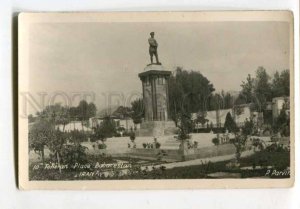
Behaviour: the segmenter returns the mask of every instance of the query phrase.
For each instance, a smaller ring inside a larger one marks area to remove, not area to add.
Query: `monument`
[[[156,40],[154,38],[155,33],[153,32],[151,32],[150,35],[151,36],[148,40],[149,46],[149,51],[151,64],[153,64],[153,55],[155,56],[156,60],[156,64],[161,64],[158,59],[158,54],[157,52],[158,44]]]
[[[157,46],[158,46],[157,42],[154,38],[154,32],[150,32],[151,38],[148,39],[149,45],[149,51],[151,64],[149,64],[145,67],[144,71],[138,75],[142,82],[143,100],[144,105],[145,109],[145,116],[144,120],[141,125],[138,135],[143,136],[156,136],[169,135],[174,134],[176,130],[175,123],[170,119],[169,112],[169,96],[168,92],[169,84],[169,79],[171,75],[171,71],[165,70],[163,66],[158,59]],[[153,63],[153,54],[156,58],[156,64]]]

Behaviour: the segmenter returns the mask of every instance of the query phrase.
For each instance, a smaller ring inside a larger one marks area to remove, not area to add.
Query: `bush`
[[[87,148],[79,144],[73,144],[71,145],[64,145],[61,150],[60,157],[60,163],[67,164],[82,163],[86,163],[87,161],[87,155],[86,150]],[[57,156],[55,155],[56,154],[52,155],[52,160],[55,161],[57,160]]]
[[[282,146],[284,145],[281,144],[274,143],[270,145],[266,148],[266,151],[271,152],[284,152],[288,151],[288,148]]]
[[[119,133],[117,133],[113,136],[116,137],[121,137],[121,134]]]
[[[270,136],[272,132],[272,129],[270,127],[266,127],[263,131],[263,135],[266,136]]]
[[[130,137],[131,133],[132,132],[124,131],[122,136],[125,137]]]
[[[230,113],[229,111],[226,116],[225,122],[224,124],[224,128],[228,130],[230,132],[234,132],[238,130],[237,126],[235,122]]]
[[[196,148],[198,147],[198,142],[196,141],[194,141],[194,146],[193,144],[194,148]]]
[[[135,133],[133,132],[132,131],[130,135],[130,139],[133,143],[135,139]]]
[[[212,139],[212,143],[215,145],[219,145],[220,141],[219,138],[216,137]]]
[[[250,135],[252,134],[254,130],[253,131],[254,127],[254,124],[252,120],[246,120],[243,127],[242,128],[242,134],[246,136]]]
[[[156,142],[155,147],[156,145],[156,149],[159,149],[161,145],[160,143]]]
[[[93,133],[91,136],[91,141],[95,141],[100,140],[103,142],[108,138],[115,136],[116,132],[116,125],[114,121],[109,117],[106,117],[101,124],[102,125],[97,125],[97,126],[93,128]]]
[[[98,144],[98,149],[106,149],[107,146],[104,144]]]
[[[148,148],[147,147],[147,144],[145,143],[142,144],[144,149]]]

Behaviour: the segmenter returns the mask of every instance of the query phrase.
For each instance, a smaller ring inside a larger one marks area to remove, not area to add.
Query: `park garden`
[[[35,115],[28,118],[30,123],[28,147],[30,152],[40,157],[34,160],[29,159],[29,180],[76,180],[99,179],[171,179],[228,178],[289,178],[290,148],[289,144],[290,128],[290,120],[287,111],[289,107],[288,102],[285,102],[277,118],[272,118],[266,107],[273,97],[289,96],[289,71],[276,72],[271,78],[263,67],[258,67],[255,79],[249,75],[241,85],[242,90],[237,95],[233,95],[229,92],[214,93],[215,89],[208,79],[198,72],[177,68],[174,75],[170,79],[170,115],[177,128],[177,132],[173,137],[174,141],[178,142],[178,154],[180,158],[171,163],[164,160],[164,154],[167,155],[164,149],[164,141],[159,141],[155,136],[137,146],[139,139],[134,130],[125,130],[117,126],[113,119],[108,115],[104,118],[102,124],[92,127],[88,120],[97,114],[96,105],[83,100],[75,107],[69,107],[58,104],[49,105]],[[235,115],[242,114],[241,110],[238,106],[249,103],[252,110],[263,114],[264,120],[259,126],[251,117],[244,121],[242,125],[236,123],[233,115],[227,112],[225,122],[222,126],[211,126],[206,119],[206,112],[215,110],[232,108]],[[190,159],[184,156],[187,152],[203,148],[201,141],[205,133],[212,133],[209,138],[210,146],[220,150],[222,146],[229,144],[234,150],[229,157],[211,156],[204,159],[193,159],[191,164],[182,162]],[[133,119],[135,124],[141,123],[144,116],[141,99],[133,101],[125,114]],[[117,154],[110,153],[109,141],[118,142],[116,138],[126,144],[125,151]],[[90,131],[81,131],[77,130],[65,131],[63,127],[73,121],[80,121],[82,125],[89,127]],[[151,158],[140,158],[130,154],[133,149],[140,149],[144,152],[157,153]],[[201,133],[195,128],[197,123],[202,125]],[[197,113],[196,119],[192,117],[192,113]],[[63,126],[60,130],[58,126]]]

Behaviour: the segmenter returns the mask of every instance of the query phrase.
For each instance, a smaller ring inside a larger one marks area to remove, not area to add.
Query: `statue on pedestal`
[[[158,46],[158,44],[157,42],[154,38],[155,33],[153,32],[151,32],[150,35],[151,36],[148,40],[149,46],[149,51],[151,64],[153,64],[153,55],[155,56],[156,60],[156,64],[161,65],[161,63],[159,62],[157,50]]]
[[[177,131],[174,121],[170,120],[169,111],[169,79],[172,73],[171,71],[167,71],[159,61],[157,51],[158,44],[154,37],[154,32],[150,32],[151,37],[148,39],[149,47],[149,51],[151,63],[145,67],[143,72],[139,73],[138,75],[142,83],[143,99],[143,104],[145,109],[144,119],[140,126],[140,129],[136,131],[137,136],[150,136],[155,137],[171,135],[175,134]],[[152,147],[159,149],[160,145],[155,138],[154,143],[150,143]],[[153,55],[156,59],[156,63],[153,63]]]

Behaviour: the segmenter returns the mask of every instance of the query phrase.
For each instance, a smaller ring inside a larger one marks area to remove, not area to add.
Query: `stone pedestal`
[[[169,79],[171,72],[164,69],[165,68],[161,65],[152,64],[145,67],[144,71],[138,75],[142,82],[143,96],[143,101],[145,109],[145,119],[143,123],[142,121],[141,127],[137,134],[137,135],[142,136],[158,136],[169,135],[174,134],[176,130],[175,123],[169,119],[169,95],[168,91],[169,85]]]
[[[156,137],[169,135],[173,135],[176,133],[177,129],[173,121],[146,121],[141,123],[141,126],[139,130],[137,130],[136,135],[139,136],[151,136]]]

